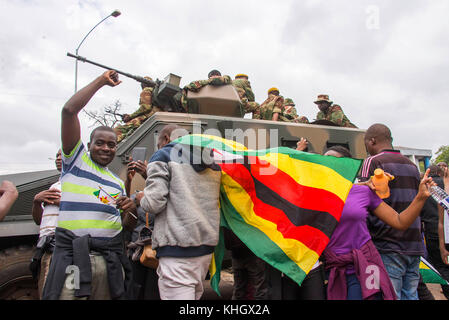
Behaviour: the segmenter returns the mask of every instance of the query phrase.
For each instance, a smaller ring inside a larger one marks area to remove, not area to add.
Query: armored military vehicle
[[[308,140],[308,151],[322,154],[325,149],[333,145],[342,145],[348,148],[356,158],[366,158],[366,153],[363,141],[364,130],[332,126],[328,123],[303,124],[249,119],[244,117],[237,92],[231,85],[217,87],[207,86],[195,93],[189,93],[188,97],[190,113],[170,112],[157,112],[149,118],[129,136],[124,139],[118,146],[115,159],[108,167],[124,180],[126,179],[126,166],[133,151],[138,147],[146,160],[155,152],[158,135],[166,124],[177,124],[189,133],[204,133],[218,136],[242,143],[250,149],[262,149],[279,146],[294,147],[302,136]],[[0,299],[37,299],[37,286],[28,268],[33,247],[36,243],[39,229],[32,219],[31,208],[34,195],[47,188],[58,179],[58,172],[54,170],[4,176],[0,176],[0,180],[11,180],[18,188],[20,196],[0,226]],[[144,189],[144,180],[137,174],[132,185],[131,192]],[[181,90],[173,90],[174,86],[162,83],[158,90],[177,94]]]
[[[41,191],[46,190],[59,179],[59,172],[56,170],[48,170],[44,171],[29,172],[0,176],[0,181],[9,180],[15,184],[19,192],[19,196],[7,215],[0,223],[0,300],[9,299],[17,300],[26,299],[36,299],[38,298],[36,281],[32,278],[29,266],[33,253],[33,248],[37,242],[39,231],[39,227],[34,221],[31,214],[34,196]]]
[[[196,133],[210,134],[242,143],[250,149],[263,149],[281,146],[294,148],[302,136],[308,140],[308,151],[321,154],[329,147],[335,145],[342,145],[348,148],[355,158],[366,158],[366,152],[363,140],[365,130],[323,125],[302,124],[250,119],[202,114],[158,112],[141,125],[134,133],[119,144],[115,159],[108,167],[118,174],[122,180],[126,180],[126,166],[134,148],[143,148],[147,160],[157,149],[156,145],[159,133],[166,124],[176,124],[191,134]],[[137,174],[133,181],[131,192],[144,189],[144,180]]]

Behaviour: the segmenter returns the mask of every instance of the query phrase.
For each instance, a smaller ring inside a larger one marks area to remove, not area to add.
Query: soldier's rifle
[[[153,88],[153,105],[160,107],[164,111],[184,112],[180,104],[179,99],[175,99],[175,95],[180,95],[181,89],[176,85],[156,79],[156,81],[153,81],[140,76],[133,75],[129,73],[121,71],[93,61],[87,59],[87,58],[69,53],[67,53],[67,56],[74,58],[80,61],[89,63],[108,70],[113,70],[120,74],[145,84]]]
[[[87,58],[77,55],[72,54],[68,52],[67,56],[74,58],[82,62],[86,62],[97,66],[108,70],[113,70],[122,75],[128,77],[137,81],[145,84],[151,87],[155,87],[156,86],[156,82],[145,78],[140,76],[135,75],[115,69],[93,61],[87,59]]]

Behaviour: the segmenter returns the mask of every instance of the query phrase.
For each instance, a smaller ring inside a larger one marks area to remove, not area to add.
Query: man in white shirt
[[[55,231],[59,214],[59,203],[61,195],[61,186],[60,179],[50,187],[50,188],[39,193],[34,198],[32,212],[33,220],[40,226],[39,239],[37,244],[37,248],[30,267],[34,275],[38,277],[38,288],[39,298],[42,298],[42,292],[49,268],[54,246],[54,239]],[[61,172],[62,166],[61,150],[58,150],[56,155],[55,164],[58,171]]]

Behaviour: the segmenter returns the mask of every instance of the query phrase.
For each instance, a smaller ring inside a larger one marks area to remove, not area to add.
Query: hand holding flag
[[[135,218],[137,221],[137,217],[131,212],[136,212],[137,209],[135,204],[134,201],[129,198],[125,196],[122,196],[115,201],[116,205],[117,208],[129,214]]]
[[[99,190],[95,194],[101,202],[102,202],[109,205],[114,206],[118,209],[128,213],[132,215],[136,220],[137,218],[135,214],[134,216],[134,214],[130,212],[132,211],[136,212],[136,208],[135,204],[132,200],[127,197],[124,196],[118,197],[119,194],[110,195],[112,194],[110,194],[99,185]]]

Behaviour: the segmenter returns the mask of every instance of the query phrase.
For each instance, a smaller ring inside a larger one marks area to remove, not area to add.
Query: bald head
[[[163,147],[167,144],[176,139],[184,135],[188,134],[187,130],[186,130],[175,124],[169,124],[164,127],[159,134],[157,146],[158,148],[159,149]]]
[[[392,140],[391,132],[389,128],[386,126],[382,124],[374,124],[368,128],[366,132],[365,137],[370,138],[375,138],[380,142],[386,142],[391,144]]]
[[[373,124],[366,131],[364,140],[367,151],[370,155],[374,155],[380,152],[385,149],[392,149],[392,141],[393,141],[390,129],[386,126],[382,124]]]

